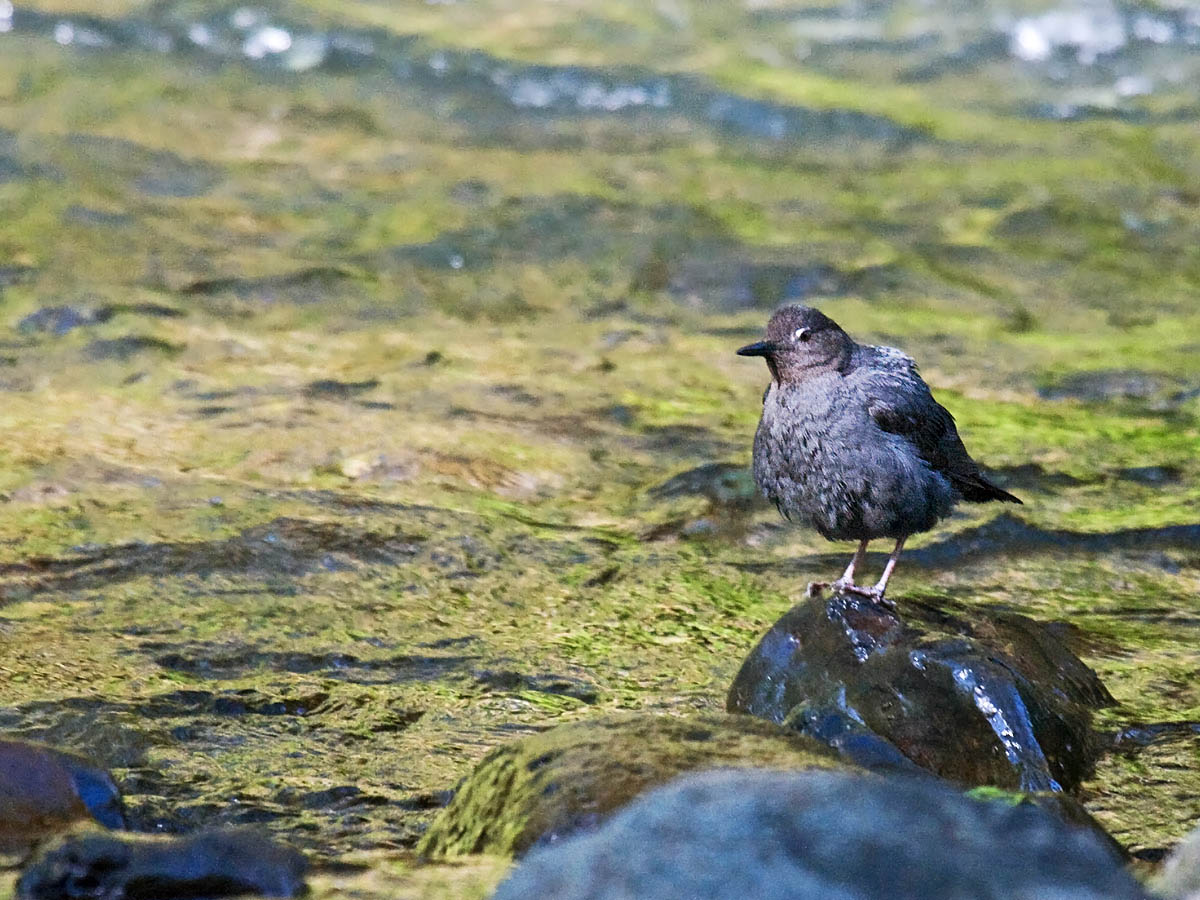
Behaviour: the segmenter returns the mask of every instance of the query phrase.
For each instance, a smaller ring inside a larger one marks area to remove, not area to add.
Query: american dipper
[[[807,306],[787,306],[776,311],[767,325],[766,340],[739,348],[738,355],[765,357],[772,379],[763,396],[763,413],[754,439],[753,472],[758,487],[786,519],[808,522],[827,540],[859,540],[858,550],[834,588],[862,595],[890,606],[883,595],[908,536],[931,529],[961,500],[1023,502],[987,480],[964,448],[951,414],[935,400],[911,357],[894,348],[858,344],[828,316]],[[856,586],[853,579],[871,540],[886,537],[897,541],[879,582],[873,587]]]

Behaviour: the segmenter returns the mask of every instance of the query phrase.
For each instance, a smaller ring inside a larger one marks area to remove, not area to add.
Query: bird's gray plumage
[[[775,313],[767,327],[767,340],[741,349],[739,354],[765,356],[773,377],[764,395],[762,417],[754,439],[753,474],[760,489],[788,519],[809,523],[826,538],[864,541],[886,537],[898,540],[929,529],[950,513],[958,500],[1021,502],[987,480],[965,450],[950,413],[935,400],[912,359],[898,349],[856,344],[836,323],[815,309],[787,306]]]

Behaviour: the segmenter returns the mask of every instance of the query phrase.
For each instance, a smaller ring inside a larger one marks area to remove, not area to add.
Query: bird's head
[[[854,346],[853,340],[831,319],[816,309],[802,306],[785,306],[776,311],[768,322],[765,340],[744,346],[736,351],[741,356],[764,356],[775,382],[800,381],[825,371],[842,369],[849,359]]]

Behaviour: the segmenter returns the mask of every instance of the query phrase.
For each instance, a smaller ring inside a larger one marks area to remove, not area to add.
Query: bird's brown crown
[[[767,325],[766,336],[768,341],[779,343],[791,343],[798,333],[804,332],[811,335],[830,330],[842,331],[837,323],[817,309],[804,306],[794,305],[780,308],[772,316]]]

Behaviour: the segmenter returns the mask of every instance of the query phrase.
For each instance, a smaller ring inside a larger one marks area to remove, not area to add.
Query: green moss
[[[1110,551],[997,547],[941,566],[901,563],[895,593],[1012,607],[1081,628],[1087,657],[1120,702],[1103,726],[1199,716],[1194,549],[1154,537],[1153,529],[1196,523],[1200,476],[1196,293],[1200,216],[1187,184],[1200,159],[1188,122],[1030,122],[993,103],[998,69],[901,87],[895,59],[870,74],[829,75],[790,62],[792,33],[735,4],[683,3],[686,28],[638,3],[620,2],[582,16],[569,4],[309,3],[288,7],[299,20],[365,26],[532,63],[648,66],[691,75],[753,99],[877,114],[919,133],[913,144],[766,142],[683,128],[675,118],[512,118],[504,104],[450,94],[435,103],[376,71],[291,73],[183,64],[179,55],[111,49],[86,52],[23,36],[0,54],[0,147],[16,173],[0,186],[5,341],[0,349],[0,589],[8,706],[45,712],[52,738],[103,754],[126,731],[145,758],[114,752],[117,776],[140,786],[146,769],[166,775],[130,799],[144,819],[189,827],[252,815],[328,857],[400,847],[395,860],[374,858],[355,890],[401,896],[454,871],[413,868],[406,851],[432,816],[430,799],[517,732],[624,711],[716,710],[745,652],[813,578],[836,575],[853,548],[827,544],[746,500],[655,496],[650,488],[706,462],[746,463],[766,371],[732,351],[759,332],[777,293],[755,291],[757,267],[828,272],[830,294],[811,297],[858,336],[900,346],[916,357],[975,454],[1027,500],[1015,514],[1032,529],[1124,536]],[[1169,845],[1197,818],[1188,745],[1168,742],[1103,763],[1084,798],[1120,839],[1139,847]],[[326,698],[314,714],[219,716],[163,700],[181,690]],[[1145,373],[1165,380],[1155,396],[1047,400],[1045,389],[1099,370]],[[59,305],[125,310],[62,335],[16,327],[31,312]],[[146,192],[139,176],[159,166],[211,172],[213,182],[183,197]],[[136,334],[182,349],[89,362],[87,346]],[[911,544],[917,550],[986,523],[998,510],[973,507]],[[480,671],[573,679],[577,696],[540,690],[538,681],[489,688]],[[357,785],[371,800],[311,809],[295,797]],[[314,524],[266,556],[263,525],[283,518]],[[323,379],[379,384],[357,396],[319,397],[305,387]],[[413,558],[369,538],[399,530],[423,538]],[[1171,467],[1164,484],[1133,482],[1123,468]],[[278,562],[272,570],[217,565],[231,553]],[[418,249],[465,248],[462,270]],[[136,312],[139,303],[182,310],[171,318]]]
[[[843,767],[834,753],[823,746],[765,722],[746,717],[706,714],[678,718],[663,716],[621,716],[566,725],[502,747],[486,757],[457,790],[455,797],[424,834],[417,853],[434,858],[479,853],[494,855],[521,854],[540,839],[557,839],[603,818],[639,794],[682,773],[709,768],[752,765],[760,767],[794,769]]]

